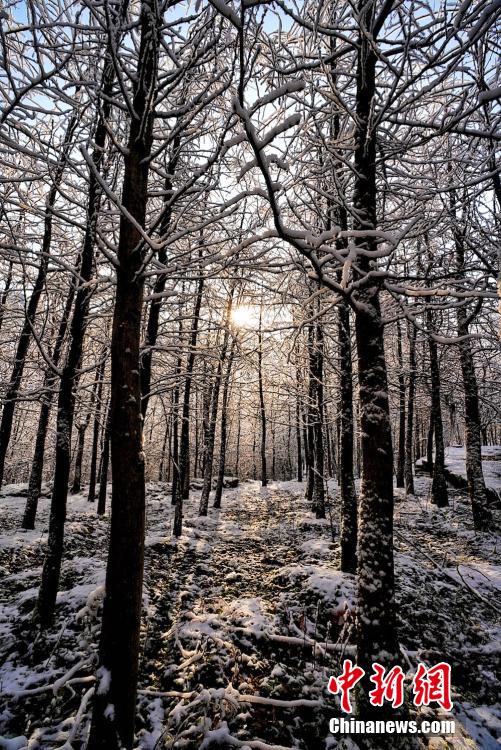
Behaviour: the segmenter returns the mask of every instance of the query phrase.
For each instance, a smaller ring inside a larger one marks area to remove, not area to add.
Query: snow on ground
[[[304,499],[304,487],[295,482],[274,483],[264,489],[252,481],[224,491],[222,509],[198,518],[199,491],[192,491],[186,508],[185,532],[179,541],[171,539],[172,509],[164,484],[148,485],[145,585],[137,749],[184,748],[188,750],[234,747],[312,750],[340,746],[328,732],[328,719],[340,714],[337,698],[325,693],[329,674],[338,673],[343,658],[353,654],[355,578],[339,573],[337,487],[329,481],[333,510],[324,521],[315,520]],[[69,500],[66,549],[55,627],[43,637],[33,631],[30,616],[37,592],[47,533],[48,499],[41,499],[37,530],[28,533],[18,529],[25,501],[20,485],[0,498],[0,562],[3,584],[0,611],[0,748],[83,749],[93,689],[109,519],[95,517],[95,508],[80,495]],[[443,659],[452,663],[454,712],[461,725],[457,737],[431,741],[430,747],[499,749],[501,707],[499,590],[501,585],[500,540],[495,534],[475,534],[465,493],[451,489],[451,507],[439,511],[429,503],[430,480],[422,475],[416,479],[417,497],[407,498],[396,490],[395,540],[399,631],[404,665],[410,674],[420,660],[432,664]]]
[[[482,446],[482,464],[485,482],[487,486],[501,492],[501,446]],[[448,470],[458,476],[466,478],[465,453],[465,446],[451,446],[445,448],[445,464]],[[417,465],[421,466],[426,459],[424,457],[418,460]]]
[[[501,446],[482,446],[482,464],[485,482],[487,486],[493,489],[501,490]],[[452,472],[461,476],[466,477],[465,459],[465,446],[452,446],[446,448],[445,457],[445,462],[448,469]]]

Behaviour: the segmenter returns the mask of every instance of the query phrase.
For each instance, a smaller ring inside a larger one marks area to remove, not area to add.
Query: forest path
[[[143,664],[143,674],[151,689],[213,691],[194,711],[209,712],[214,723],[229,710],[232,720],[232,733],[248,735],[246,728],[249,722],[254,733],[270,742],[285,741],[307,749],[323,746],[329,718],[319,719],[318,710],[308,705],[310,689],[317,696],[327,682],[327,672],[310,676],[315,684],[308,687],[297,677],[311,661],[311,650],[307,642],[316,629],[302,598],[304,573],[305,529],[310,528],[321,548],[332,547],[328,521],[316,521],[307,513],[301,491],[297,486],[293,490],[274,483],[263,489],[257,482],[247,482],[236,489],[224,491],[222,510],[210,509],[207,519],[196,516],[198,494],[193,492],[186,506],[185,532],[179,541],[157,540],[147,547],[146,584],[149,593],[150,615]],[[241,693],[256,693],[265,699],[306,701],[307,706],[288,707],[253,706],[252,711],[237,712],[220,694],[230,684]],[[328,579],[328,596],[337,595],[336,603],[342,609],[344,589],[333,565],[334,585]],[[297,737],[294,733],[295,720],[299,715],[303,724]],[[175,731],[168,716],[164,716],[164,731]],[[180,716],[174,706],[176,723]],[[191,711],[190,726],[195,721]]]

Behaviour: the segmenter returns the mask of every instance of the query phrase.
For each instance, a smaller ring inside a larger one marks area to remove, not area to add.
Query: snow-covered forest
[[[497,286],[501,253],[501,3],[492,0],[0,0],[0,571],[0,748],[7,750],[214,750],[321,750],[325,748],[498,748],[501,735],[501,372]],[[330,719],[342,716],[367,721],[417,721],[421,734],[335,733]],[[422,672],[450,664],[452,711],[429,682],[425,700],[415,698]],[[374,664],[402,674],[403,701],[395,700],[396,682],[385,683],[384,701],[374,699]],[[348,715],[337,686],[348,659],[360,672]],[[423,721],[455,720],[455,730],[425,731]]]

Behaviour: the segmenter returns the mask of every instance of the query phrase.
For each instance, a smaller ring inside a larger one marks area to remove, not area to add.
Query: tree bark
[[[22,527],[26,529],[34,529],[42,482],[45,450],[46,439],[53,396],[58,377],[49,369],[44,377],[44,393],[40,412],[34,451],[28,486],[28,494],[22,523]],[[62,349],[68,326],[76,288],[76,280],[71,283],[52,354],[52,363],[56,368],[59,363]]]
[[[215,492],[213,507],[220,508],[224,481],[224,476],[226,461],[226,454],[228,433],[227,426],[227,411],[230,385],[235,346],[235,339],[233,339],[231,344],[226,373],[224,382],[221,409],[220,444],[220,452],[217,481]]]
[[[142,443],[142,419],[141,386],[139,368],[144,279],[141,273],[143,253],[138,250],[142,245],[142,238],[137,226],[144,227],[148,194],[148,177],[153,138],[153,104],[151,100],[157,79],[160,20],[156,4],[150,0],[143,0],[141,7],[141,34],[137,73],[135,83],[128,147],[124,160],[122,203],[127,212],[121,214],[118,252],[117,285],[111,347],[111,445],[113,490],[110,538],[99,654],[98,687],[96,691],[88,749],[93,750],[131,750],[134,740],[144,557],[145,505],[144,458]],[[110,703],[115,707],[112,716],[106,709]],[[135,225],[129,220],[128,214],[136,221]]]
[[[396,486],[400,488],[405,487],[405,447],[406,425],[406,420],[405,399],[406,395],[405,380],[403,364],[402,341],[400,322],[397,320],[397,354],[399,371],[398,376],[399,410],[399,428],[398,447],[396,477]]]
[[[343,300],[338,307],[338,324],[337,328],[339,351],[339,422],[340,426],[339,435],[339,479],[341,499],[341,520],[340,537],[341,571],[355,574],[357,562],[357,499],[353,471],[353,436],[354,432],[353,415],[353,381],[349,308]]]
[[[101,426],[102,398],[103,382],[105,363],[105,350],[102,354],[102,361],[99,366],[97,376],[98,387],[97,388],[97,400],[96,409],[94,417],[92,446],[90,468],[88,496],[88,502],[95,502],[96,477],[97,473],[97,460],[99,437]]]
[[[323,416],[323,404],[324,396],[323,375],[324,347],[322,323],[318,319],[315,329],[316,333],[314,355],[314,411],[315,415],[314,432],[314,482],[313,507],[317,518],[325,518],[325,478],[324,455]],[[320,307],[317,313],[320,314]]]
[[[431,491],[432,495],[431,502],[439,507],[446,507],[448,503],[448,494],[445,476],[445,453],[441,404],[441,387],[437,345],[433,337],[433,331],[432,312],[427,310],[427,323],[429,331],[429,345],[431,388],[431,414],[433,422],[433,427],[435,451],[433,465],[432,486]]]
[[[206,516],[208,512],[208,506],[210,494],[212,487],[212,477],[215,441],[215,435],[219,402],[219,396],[222,377],[222,373],[227,351],[229,336],[229,331],[228,327],[231,314],[234,287],[232,285],[223,321],[224,329],[223,342],[212,389],[212,395],[210,411],[210,418],[205,437],[204,450],[204,478],[200,502],[199,511],[199,516]]]
[[[464,418],[465,422],[466,471],[474,524],[475,529],[479,531],[488,531],[492,526],[492,514],[489,507],[481,457],[482,437],[478,389],[475,366],[469,333],[469,320],[465,303],[457,306],[457,330],[460,341],[458,345],[464,390],[465,410]],[[458,280],[464,282],[465,274],[464,267],[465,261],[464,238],[460,229],[457,225],[455,192],[451,191],[450,198],[454,223],[455,256]]]
[[[379,295],[381,280],[367,275],[376,265],[369,255],[378,248],[372,236],[355,238],[355,243],[366,251],[357,258],[359,287],[354,295],[356,344],[357,349],[360,405],[361,458],[361,491],[358,534],[358,590],[356,632],[357,642],[357,664],[367,672],[361,684],[361,695],[358,708],[368,715],[376,711],[369,703],[367,693],[373,687],[368,678],[374,661],[389,666],[398,662],[398,649],[395,620],[393,542],[393,458],[386,364]],[[376,226],[376,133],[372,116],[376,87],[376,53],[373,45],[385,14],[381,11],[377,25],[375,21],[375,3],[359,0],[357,5],[360,28],[358,43],[356,80],[357,84],[354,167],[354,230],[374,230]]]
[[[260,420],[261,430],[260,455],[261,463],[261,484],[264,488],[268,483],[267,472],[266,449],[266,432],[267,428],[266,421],[266,415],[263,382],[263,370],[262,366],[263,354],[262,317],[261,310],[260,312],[258,334],[258,348],[257,352],[258,360],[258,379]]]
[[[407,395],[407,415],[405,443],[404,477],[406,494],[414,494],[413,459],[413,432],[416,371],[415,345],[416,339],[416,329],[414,325],[409,324],[408,340],[409,342],[409,373]]]
[[[101,170],[107,134],[107,123],[111,110],[111,99],[115,74],[111,55],[107,55],[104,65],[101,84],[103,95],[95,135],[95,144],[92,156],[93,165],[89,172],[89,182],[86,229],[81,256],[79,277],[70,329],[70,341],[66,360],[61,376],[58,399],[56,455],[49,525],[48,546],[43,568],[41,584],[34,616],[42,627],[48,627],[53,620],[60,575],[64,543],[64,529],[70,469],[71,441],[74,412],[76,381],[78,377],[78,368],[81,360],[89,307],[93,286],[89,283],[93,273],[95,232],[101,197],[101,189],[98,176]],[[116,12],[118,17],[121,7]]]
[[[110,450],[111,420],[111,410],[109,405],[104,434],[101,458],[97,512],[98,516],[103,516],[106,511],[106,506],[109,464]]]
[[[179,469],[179,480],[175,500],[175,507],[173,534],[179,537],[182,532],[183,502],[189,489],[189,461],[190,407],[191,391],[196,352],[199,322],[204,286],[204,279],[202,265],[200,265],[200,275],[197,287],[189,345],[189,351],[187,356],[182,414],[180,444]],[[200,260],[202,256],[202,246],[199,250]]]
[[[5,461],[11,437],[13,420],[17,397],[21,383],[26,359],[39,302],[45,285],[51,247],[52,235],[53,211],[67,162],[78,117],[77,110],[70,118],[66,131],[58,163],[54,172],[52,184],[46,199],[44,226],[40,258],[40,263],[29,301],[26,309],[25,318],[18,342],[10,379],[5,397],[0,426],[0,487],[3,481]]]

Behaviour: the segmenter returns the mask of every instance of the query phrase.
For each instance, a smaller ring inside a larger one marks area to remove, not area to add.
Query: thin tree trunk
[[[439,507],[446,507],[448,503],[448,495],[445,474],[445,454],[441,405],[441,388],[437,346],[432,334],[432,315],[430,310],[427,310],[427,323],[430,334],[429,339],[430,372],[431,378],[431,413],[433,421],[433,427],[435,450],[433,466],[432,485],[431,491],[432,493],[431,502]]]
[[[257,353],[258,359],[258,380],[260,412],[261,436],[260,450],[261,464],[261,484],[264,488],[268,484],[267,473],[266,450],[266,417],[263,382],[263,371],[262,367],[263,353],[262,318],[261,309],[260,311],[258,334],[258,349]]]
[[[315,399],[314,350],[314,329],[311,323],[308,326],[308,337],[307,341],[308,355],[308,394],[306,414],[307,438],[306,446],[307,472],[306,498],[309,505],[313,506],[315,477],[314,455],[314,405]]]
[[[22,523],[22,527],[26,529],[34,529],[42,482],[44,461],[46,439],[53,396],[58,377],[49,369],[44,377],[44,394],[40,412],[31,470],[28,485],[28,494]],[[52,362],[55,367],[58,365],[68,326],[76,288],[76,280],[71,283],[52,354]]]
[[[415,389],[416,377],[415,345],[416,339],[416,329],[414,325],[409,324],[410,328],[408,335],[409,347],[409,374],[407,396],[407,415],[405,445],[404,476],[406,494],[414,494],[413,461],[413,430]]]
[[[465,304],[457,305],[457,329],[460,340],[458,347],[459,351],[463,382],[465,405],[465,434],[466,472],[475,530],[488,531],[492,526],[492,514],[488,506],[488,499],[483,471],[481,454],[482,440],[481,424],[477,380],[469,330],[469,320]],[[458,280],[464,281],[464,267],[465,261],[464,238],[459,228],[455,225],[454,232],[456,263]],[[456,221],[456,196],[453,190],[450,197],[452,214]]]
[[[402,341],[400,323],[401,322],[397,321],[397,353],[399,370],[398,379],[399,405],[399,427],[398,448],[396,478],[396,486],[400,488],[405,487],[405,446],[406,424],[405,402],[406,392],[403,364]]]
[[[432,474],[434,461],[433,454],[433,448],[434,426],[434,418],[433,409],[430,404],[430,415],[428,428],[426,442],[426,447],[427,465],[429,473]]]
[[[224,481],[224,476],[226,461],[227,439],[227,412],[229,392],[236,340],[232,339],[224,383],[221,407],[220,448],[220,452],[217,481],[213,506],[215,508],[220,508]]]
[[[355,573],[357,564],[357,498],[353,473],[353,437],[354,433],[353,412],[353,378],[351,344],[350,317],[348,305],[342,301],[338,307],[339,374],[339,422],[340,426],[339,445],[339,478],[341,501],[341,521],[340,536],[341,570],[344,572]]]
[[[81,490],[83,457],[85,441],[85,435],[91,420],[96,394],[99,387],[99,373],[97,373],[91,395],[89,410],[82,424],[78,425],[77,429],[78,433],[77,449],[76,453],[73,480],[70,492],[72,494],[78,494]]]
[[[106,504],[108,477],[110,450],[111,422],[111,409],[109,405],[106,421],[101,458],[101,464],[97,510],[97,513],[100,517],[104,515],[106,511]]]
[[[200,502],[199,511],[199,516],[206,516],[208,511],[208,506],[210,494],[212,487],[212,477],[215,441],[215,435],[219,402],[219,396],[222,377],[222,371],[226,358],[229,336],[228,326],[231,314],[234,286],[232,286],[225,313],[224,320],[224,331],[223,342],[212,389],[212,394],[210,418],[205,440],[204,451],[205,456],[204,465],[204,478]]]
[[[324,387],[323,386],[323,366],[324,354],[323,331],[321,322],[317,320],[316,329],[316,334],[314,358],[315,408],[314,442],[315,458],[314,488],[313,505],[315,512],[317,518],[325,518],[325,480],[324,457],[323,414]]]
[[[43,567],[41,584],[34,616],[42,627],[48,627],[53,620],[60,575],[64,543],[64,529],[70,468],[71,442],[75,400],[75,390],[79,364],[81,360],[89,307],[93,287],[90,283],[94,264],[94,246],[95,232],[101,197],[101,189],[98,177],[101,169],[107,134],[107,123],[111,110],[111,101],[115,71],[109,55],[105,62],[101,83],[103,94],[95,135],[95,144],[92,156],[93,165],[89,172],[89,181],[86,228],[81,256],[79,277],[70,329],[70,341],[66,362],[62,371],[58,398],[56,451],[54,477],[49,524],[48,547]]]
[[[175,497],[175,508],[173,534],[179,537],[182,533],[183,501],[189,492],[190,414],[190,403],[193,372],[195,361],[199,322],[204,286],[204,279],[202,265],[200,265],[200,275],[196,295],[186,367],[181,424],[179,467],[179,480]],[[202,259],[202,247],[199,247],[199,258]]]
[[[4,287],[0,301],[0,331],[2,327],[4,314],[12,279],[13,261],[10,261],[9,265],[9,269],[6,277]]]
[[[158,336],[160,316],[163,300],[162,295],[164,291],[168,275],[167,273],[159,273],[154,284],[152,299],[150,305],[145,340],[142,347],[140,365],[142,400],[141,404],[143,421],[146,416],[150,395],[153,352]],[[170,202],[173,191],[173,180],[179,156],[179,136],[173,139],[171,158],[167,166],[164,190],[164,208],[160,228],[160,237],[165,238],[169,231],[172,215],[172,208]],[[159,263],[163,265],[167,262],[167,250],[165,244],[160,249],[158,255]]]
[[[10,379],[5,397],[0,426],[0,487],[2,483],[6,457],[11,437],[13,420],[17,397],[21,383],[25,364],[39,302],[45,285],[51,247],[52,235],[53,211],[67,162],[78,117],[77,110],[69,120],[61,150],[60,158],[54,173],[52,184],[46,199],[46,203],[43,235],[38,272],[26,310],[25,318],[18,342]]]
[[[105,363],[105,352],[102,353],[102,361],[99,366],[97,376],[98,387],[97,388],[97,400],[96,409],[94,417],[92,446],[90,468],[88,496],[88,502],[95,502],[96,477],[97,471],[97,459],[99,438],[101,423],[103,382]]]
[[[303,478],[302,449],[301,432],[301,407],[300,390],[301,388],[299,363],[297,361],[296,366],[296,390],[297,388],[296,397],[296,439],[297,461],[297,481],[302,484]]]
[[[171,505],[175,506],[178,494],[179,478],[179,411],[180,389],[180,377],[182,365],[181,349],[182,324],[180,320],[179,341],[179,352],[176,364],[175,377],[175,383],[172,398],[172,450],[171,454],[172,464],[172,477],[171,500]]]

